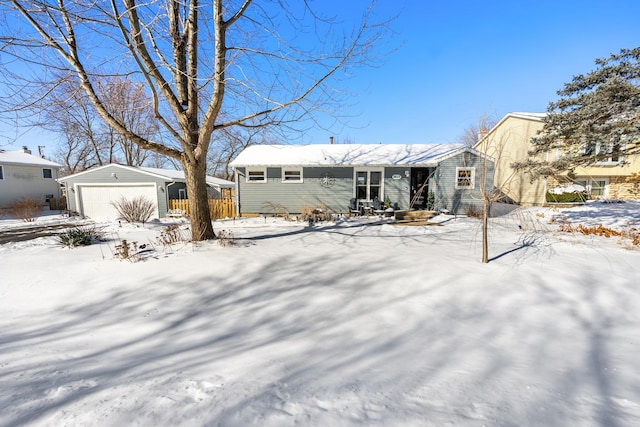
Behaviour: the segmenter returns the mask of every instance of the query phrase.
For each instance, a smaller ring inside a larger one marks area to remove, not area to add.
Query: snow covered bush
[[[8,213],[16,218],[20,219],[26,222],[33,222],[41,210],[43,205],[40,201],[34,199],[28,198],[23,198],[10,204],[7,209]]]
[[[154,212],[154,202],[143,196],[139,196],[132,199],[128,199],[121,197],[118,201],[112,202],[112,204],[120,215],[120,218],[130,223],[137,222],[146,223]]]

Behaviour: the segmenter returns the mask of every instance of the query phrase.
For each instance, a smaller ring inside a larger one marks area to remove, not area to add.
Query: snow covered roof
[[[234,167],[243,166],[275,166],[286,165],[309,166],[370,166],[375,165],[382,166],[405,165],[423,166],[434,165],[442,158],[465,148],[463,144],[317,144],[313,145],[254,145],[243,150],[230,165]]]
[[[546,117],[547,113],[542,113],[520,112],[513,112],[507,114],[506,117],[514,117],[526,119],[536,120],[540,121],[544,119]]]
[[[185,179],[184,172],[176,170],[155,168],[145,167],[138,167],[139,170],[145,171],[153,174],[163,176],[175,180],[183,181]],[[223,188],[227,188],[236,187],[234,182],[211,176],[207,176],[206,179],[207,184]]]
[[[65,181],[70,178],[79,176],[90,173],[97,170],[109,167],[116,167],[125,169],[136,170],[148,174],[163,178],[169,181],[174,181],[185,182],[185,177],[184,172],[176,170],[146,167],[138,167],[115,164],[110,164],[88,169],[78,173],[60,178],[58,181]],[[235,183],[231,181],[226,180],[211,176],[207,176],[206,179],[207,184],[213,186],[221,188],[231,188],[235,187]]]
[[[0,164],[7,164],[20,165],[44,167],[57,168],[61,168],[62,165],[31,154],[26,153],[22,150],[14,151],[8,151],[0,150]]]

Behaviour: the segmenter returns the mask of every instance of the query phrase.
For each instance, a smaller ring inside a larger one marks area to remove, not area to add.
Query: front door
[[[411,189],[410,193],[411,201],[410,209],[423,210],[427,208],[433,208],[431,207],[427,207],[428,196],[429,192],[429,180],[431,169],[429,168],[411,168]]]

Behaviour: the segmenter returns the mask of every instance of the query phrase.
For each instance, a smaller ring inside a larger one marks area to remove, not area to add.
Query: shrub
[[[141,259],[140,254],[138,250],[138,242],[129,242],[123,239],[119,244],[115,245],[115,257],[122,260],[127,260],[131,262],[136,262]]]
[[[116,209],[122,219],[130,223],[137,222],[146,223],[154,212],[154,202],[143,196],[139,196],[132,199],[126,199],[122,196],[119,201],[113,202],[111,203]]]
[[[552,203],[583,203],[586,199],[586,195],[583,193],[574,192],[568,193],[555,194],[548,192],[546,194],[546,201]]]
[[[71,248],[71,247],[84,246],[90,245],[95,240],[102,240],[103,236],[103,233],[95,228],[91,227],[88,228],[74,227],[57,236],[58,245]]]
[[[220,246],[231,246],[235,244],[235,240],[234,236],[232,232],[227,230],[219,230],[217,233],[217,241]]]
[[[158,243],[163,244],[161,245],[167,246],[176,243],[186,241],[187,239],[183,234],[178,225],[176,224],[167,226],[165,230],[161,232],[159,237],[157,239]]]
[[[37,200],[29,198],[24,198],[10,204],[7,209],[10,215],[11,215],[26,222],[33,222],[39,213],[42,209],[42,203]]]

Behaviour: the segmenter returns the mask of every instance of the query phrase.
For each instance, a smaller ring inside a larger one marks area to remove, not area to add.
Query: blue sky
[[[333,133],[338,141],[348,140],[358,143],[439,143],[454,142],[467,126],[476,122],[481,115],[486,114],[499,118],[514,111],[545,112],[549,102],[556,98],[556,92],[575,75],[588,72],[595,67],[593,60],[620,50],[640,45],[640,1],[557,0],[553,1],[455,1],[406,0],[402,1],[380,1],[381,13],[390,15],[400,9],[400,15],[393,25],[402,44],[399,50],[387,57],[385,63],[379,68],[358,70],[356,77],[349,82],[349,89],[360,94],[346,113],[358,116],[350,119],[350,127],[336,128]],[[319,130],[308,133],[309,142],[324,143],[328,137],[327,131]]]
[[[640,0],[597,1],[593,0],[520,1],[426,0],[379,0],[378,13],[384,18],[400,13],[392,25],[398,50],[388,55],[380,66],[373,68],[359,68],[347,83],[348,92],[355,93],[348,108],[340,110],[338,114],[351,116],[346,126],[339,125],[329,129],[312,129],[304,135],[303,143],[326,143],[332,134],[337,142],[372,143],[442,143],[455,142],[464,129],[486,114],[498,118],[515,111],[543,112],[558,90],[576,74],[584,73],[594,68],[593,60],[619,50],[640,45]],[[37,132],[23,134],[3,124],[0,145],[9,143],[14,148],[26,145],[35,150],[38,145],[46,145],[46,152],[52,155],[54,147]],[[369,0],[319,0],[325,6],[335,4],[336,15],[363,9]]]

